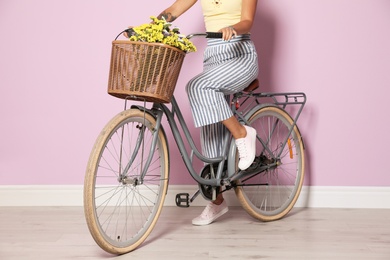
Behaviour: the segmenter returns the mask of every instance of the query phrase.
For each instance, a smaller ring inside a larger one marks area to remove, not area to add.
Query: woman
[[[255,146],[256,132],[253,128],[241,125],[233,115],[226,97],[247,87],[258,75],[258,67],[256,50],[250,39],[249,33],[252,26],[256,10],[257,0],[201,0],[206,30],[210,32],[222,32],[222,39],[209,39],[204,55],[204,71],[189,82],[186,88],[188,95],[196,127],[202,127],[201,136],[201,142],[204,155],[211,158],[220,156],[224,131],[228,129],[235,139],[240,158],[238,166],[241,170],[247,169],[255,159]],[[208,225],[227,212],[228,208],[223,196],[219,194],[216,200],[209,203],[200,216],[192,220],[193,225]],[[167,21],[172,22],[195,4],[198,0],[176,0],[173,4],[162,12],[158,17],[160,20],[163,16]]]

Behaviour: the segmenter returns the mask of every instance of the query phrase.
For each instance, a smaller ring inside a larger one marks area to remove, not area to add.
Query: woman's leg
[[[213,124],[227,120],[233,116],[229,102],[226,101],[226,96],[241,91],[250,84],[253,80],[257,78],[258,74],[257,56],[253,44],[248,41],[238,42],[230,44],[224,44],[208,46],[205,52],[205,56],[204,71],[189,81],[186,88],[190,103],[195,125],[197,127]]]
[[[203,155],[209,158],[213,158],[218,157],[222,155],[223,140],[226,132],[228,129],[221,123],[217,123],[208,125],[202,127],[201,132],[201,143],[202,151]],[[209,203],[200,215],[192,220],[192,225],[208,225],[228,211],[227,205],[223,198],[222,193],[218,193],[216,200]]]
[[[236,141],[240,156],[239,168],[242,169],[249,167],[254,158],[254,151],[252,152],[254,145],[256,133],[253,128],[247,128],[241,125],[233,115],[229,103],[225,99],[227,95],[240,91],[249,85],[258,75],[257,55],[253,43],[247,41],[228,44],[221,42],[215,44],[215,42],[209,42],[208,47],[205,52],[205,56],[204,71],[189,82],[186,89],[188,94],[196,127],[202,127],[202,147],[204,155],[211,158],[220,156],[221,143],[224,135],[214,129],[224,125],[232,134]],[[205,225],[209,224],[228,211],[226,203],[223,198],[222,194],[218,194],[216,200],[208,205],[201,215],[193,220],[193,225]]]
[[[240,169],[249,167],[252,163],[255,157],[255,148],[256,132],[253,128],[241,125],[239,121],[234,117],[230,117],[229,119],[222,121],[222,124],[218,123],[202,127],[201,138],[202,136],[202,150],[204,155],[211,158],[221,156],[223,144],[222,143],[224,134],[227,128],[232,134],[235,139],[237,147],[239,151],[240,160],[238,165]],[[192,220],[192,225],[208,225],[227,212],[228,208],[227,204],[223,197],[222,193],[218,193],[216,200],[209,203],[200,215]]]
[[[242,138],[246,136],[246,130],[244,126],[233,116],[223,121],[222,122],[225,127],[231,132],[232,136],[236,139]]]

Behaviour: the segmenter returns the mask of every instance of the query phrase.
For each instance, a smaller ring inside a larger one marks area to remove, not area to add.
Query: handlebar
[[[222,38],[222,33],[220,32],[206,32],[204,33],[196,33],[190,34],[185,37],[188,39],[190,39],[194,37],[199,37],[201,36],[207,38]],[[133,28],[129,28],[124,30],[120,33],[118,35],[115,39],[115,40],[122,34],[126,32],[129,36],[133,31]]]
[[[185,38],[190,39],[194,37],[197,37],[202,36],[206,38],[222,38],[222,33],[220,32],[206,32],[204,33],[198,33],[190,34]]]

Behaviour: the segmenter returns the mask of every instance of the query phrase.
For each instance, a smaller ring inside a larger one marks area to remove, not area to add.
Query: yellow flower
[[[161,20],[153,16],[151,16],[152,23],[148,24],[144,24],[133,28],[134,33],[129,37],[129,41],[138,41],[154,43],[163,43],[171,46],[176,47],[186,52],[192,52],[196,51],[196,48],[192,42],[184,36],[180,34],[178,28],[171,29],[170,27],[172,24],[168,22],[163,18]]]

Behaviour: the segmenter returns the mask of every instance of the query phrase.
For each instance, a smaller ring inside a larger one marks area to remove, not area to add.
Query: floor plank
[[[285,219],[266,223],[255,220],[239,207],[231,207],[228,213],[209,226],[197,227],[191,225],[191,219],[203,210],[199,207],[182,208],[165,207],[155,228],[147,240],[136,250],[123,256],[114,256],[106,253],[97,246],[90,235],[84,217],[83,209],[79,207],[0,207],[0,260],[15,259],[118,259],[270,259],[390,259],[390,209],[324,209],[312,208],[308,209],[296,208]]]

